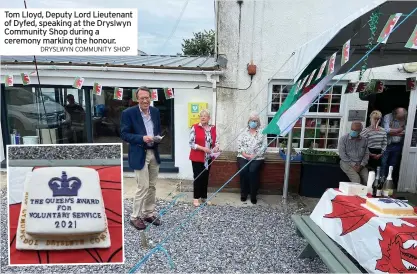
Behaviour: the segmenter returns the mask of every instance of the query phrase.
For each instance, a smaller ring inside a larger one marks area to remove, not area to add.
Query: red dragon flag
[[[4,79],[5,85],[7,87],[12,87],[14,82],[13,75],[6,75]]]
[[[324,61],[319,70],[318,74],[316,78],[316,80],[321,78],[322,75],[325,69],[327,64],[327,60],[325,61]]]
[[[84,78],[80,77],[76,77],[73,84],[73,87],[77,89],[81,89],[83,85],[84,81]]]
[[[158,90],[156,89],[152,89],[151,92],[151,100],[154,101],[158,101]]]
[[[100,96],[101,96],[102,92],[102,87],[99,83],[95,82],[94,85],[93,90],[95,95]]]
[[[342,56],[341,60],[341,64],[342,66],[349,61],[350,53],[350,44],[351,40],[349,39],[343,46]]]
[[[21,76],[23,85],[30,85],[30,81],[31,83],[29,75],[26,73],[21,73]]]
[[[306,81],[308,77],[307,75],[302,81],[299,88],[302,89],[303,88]]]
[[[164,88],[165,98],[168,99],[173,99],[174,97],[174,89],[172,88]]]
[[[366,89],[366,87],[368,83],[364,82],[359,82],[357,86],[356,92],[364,92]]]
[[[405,46],[407,48],[413,49],[417,49],[417,24],[411,35],[408,41]]]
[[[114,99],[117,100],[122,100],[123,98],[123,88],[115,87],[114,92]]]
[[[416,89],[416,77],[412,77],[410,78],[406,78],[406,91],[411,92],[411,91],[415,91]]]
[[[349,84],[347,85],[345,93],[354,93],[356,89],[357,85],[357,82],[349,82],[351,83],[347,83]]]
[[[336,52],[330,57],[329,62],[328,70],[327,74],[332,74],[334,72],[335,64],[336,56],[337,52]]]
[[[375,86],[374,91],[376,93],[383,93],[385,87],[384,82],[380,80],[376,80],[375,82]]]
[[[379,43],[381,43],[386,44],[387,40],[388,40],[389,36],[393,30],[399,19],[402,15],[402,13],[397,13],[390,16],[380,35],[377,41]]]

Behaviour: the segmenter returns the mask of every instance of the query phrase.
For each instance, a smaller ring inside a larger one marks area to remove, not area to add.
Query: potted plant
[[[306,162],[325,163],[330,163],[337,164],[340,160],[339,156],[336,152],[330,151],[320,151],[310,148],[309,149],[303,150],[302,153],[302,160]]]
[[[291,146],[290,159],[291,162],[297,162],[301,161],[302,157],[301,153],[300,152],[296,152],[293,146]],[[279,154],[281,158],[285,161],[287,157],[288,153],[287,152],[287,146],[285,141],[280,144]]]

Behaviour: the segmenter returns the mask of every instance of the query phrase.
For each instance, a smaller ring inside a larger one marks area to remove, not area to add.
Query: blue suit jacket
[[[134,106],[127,109],[122,112],[121,119],[121,139],[129,143],[128,160],[130,168],[136,170],[140,170],[144,167],[146,155],[147,144],[143,141],[143,137],[147,135],[146,129],[138,106]],[[151,118],[153,122],[154,126],[154,136],[160,135],[161,133],[160,113],[158,109],[154,107],[150,106],[150,110]],[[160,164],[160,158],[158,149],[158,145],[155,143],[154,149],[156,161]]]

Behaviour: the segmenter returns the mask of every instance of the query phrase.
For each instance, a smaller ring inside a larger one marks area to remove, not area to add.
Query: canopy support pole
[[[286,201],[288,196],[288,187],[289,181],[290,165],[291,157],[292,143],[293,133],[291,129],[289,132],[287,144],[286,158],[285,165],[284,185],[283,186],[283,197],[282,195],[283,201]]]

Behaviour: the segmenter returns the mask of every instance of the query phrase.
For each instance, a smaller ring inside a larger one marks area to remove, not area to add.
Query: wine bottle
[[[383,196],[388,197],[393,195],[394,187],[392,178],[393,166],[389,166],[389,172],[386,180],[383,187]]]
[[[377,167],[377,171],[375,179],[372,186],[373,191],[372,194],[373,197],[377,197],[381,196],[381,191],[378,189],[380,184],[380,167]]]

